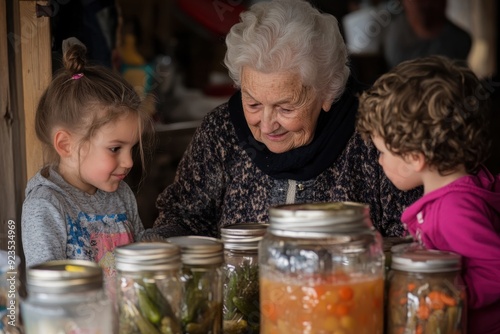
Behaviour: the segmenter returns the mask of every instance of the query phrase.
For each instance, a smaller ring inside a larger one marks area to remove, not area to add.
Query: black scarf
[[[269,151],[265,145],[255,140],[249,128],[244,116],[241,98],[241,90],[234,94],[229,101],[230,116],[239,140],[239,144],[247,153],[255,164],[268,175],[277,179],[291,179],[299,181],[309,180],[317,176],[332,165],[345,148],[354,131],[358,100],[357,95],[362,89],[361,85],[351,76],[341,98],[333,104],[329,112],[321,111],[318,121],[313,141],[309,144],[283,153],[277,154]]]

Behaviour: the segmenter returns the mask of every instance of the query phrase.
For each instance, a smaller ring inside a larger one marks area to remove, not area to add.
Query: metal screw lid
[[[220,264],[224,261],[223,252],[223,248],[224,246],[221,240],[215,238],[199,236],[180,236],[178,237],[172,237],[167,239],[168,242],[178,245],[181,250],[182,263],[190,265],[203,265]]]
[[[327,237],[338,234],[361,234],[369,232],[373,229],[369,214],[369,208],[366,204],[350,202],[330,202],[328,203],[310,203],[302,204],[282,205],[270,208],[269,213],[270,224],[269,229],[272,234],[293,237]]]
[[[103,289],[103,273],[101,268],[94,262],[83,260],[54,260],[30,267],[27,271],[27,290],[32,293],[34,292],[41,293],[52,293],[57,294],[73,292],[82,292]]]
[[[392,258],[391,268],[397,270],[411,272],[431,273],[459,271],[461,268],[461,256],[456,253],[433,250],[419,249],[408,249],[410,250],[396,253],[393,253]]]
[[[115,248],[115,252],[116,266],[117,270],[129,272],[153,272],[179,269],[181,266],[181,260],[180,249],[177,245],[164,242],[138,242]]]
[[[224,227],[221,228],[221,238],[225,249],[236,250],[257,250],[260,242],[267,230],[268,224],[250,223],[246,223],[242,224],[235,224]]]

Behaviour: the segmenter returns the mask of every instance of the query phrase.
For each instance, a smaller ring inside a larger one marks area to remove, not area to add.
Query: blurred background
[[[239,20],[239,14],[257,1],[243,0],[85,0],[60,1],[51,1],[57,8],[51,17],[53,71],[61,66],[61,46],[64,39],[74,36],[86,44],[92,61],[116,69],[132,84],[149,105],[156,128],[156,142],[146,174],[141,171],[140,164],[136,165],[127,180],[136,192],[141,216],[146,227],[152,226],[157,214],[155,203],[157,195],[174,179],[176,167],[197,126],[206,113],[226,100],[235,90],[223,64],[225,49],[224,38],[231,26]],[[401,61],[431,54],[442,54],[459,60],[468,65],[484,82],[483,98],[492,98],[493,106],[489,125],[493,131],[500,125],[499,109],[500,81],[498,73],[499,6],[495,0],[310,0],[319,10],[336,16],[349,50],[352,71],[362,82],[371,83],[380,75]],[[497,130],[488,166],[493,172],[500,173],[500,134]]]

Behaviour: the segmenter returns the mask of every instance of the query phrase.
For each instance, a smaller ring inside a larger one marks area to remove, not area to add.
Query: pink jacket
[[[468,288],[468,334],[500,334],[500,175],[494,176],[484,167],[475,175],[465,176],[448,185],[427,194],[406,209],[402,216],[402,220],[411,234],[420,240],[427,248],[454,252],[463,256],[464,262],[463,276]]]

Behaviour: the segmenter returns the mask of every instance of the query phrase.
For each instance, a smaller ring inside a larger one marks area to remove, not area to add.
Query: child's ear
[[[426,163],[425,158],[423,154],[419,152],[420,153],[412,153],[408,155],[408,159],[413,168],[414,172],[422,172],[426,166]]]
[[[63,130],[59,130],[54,134],[53,145],[54,147],[60,157],[68,157],[71,155],[72,147],[72,139],[71,134],[67,131]]]

